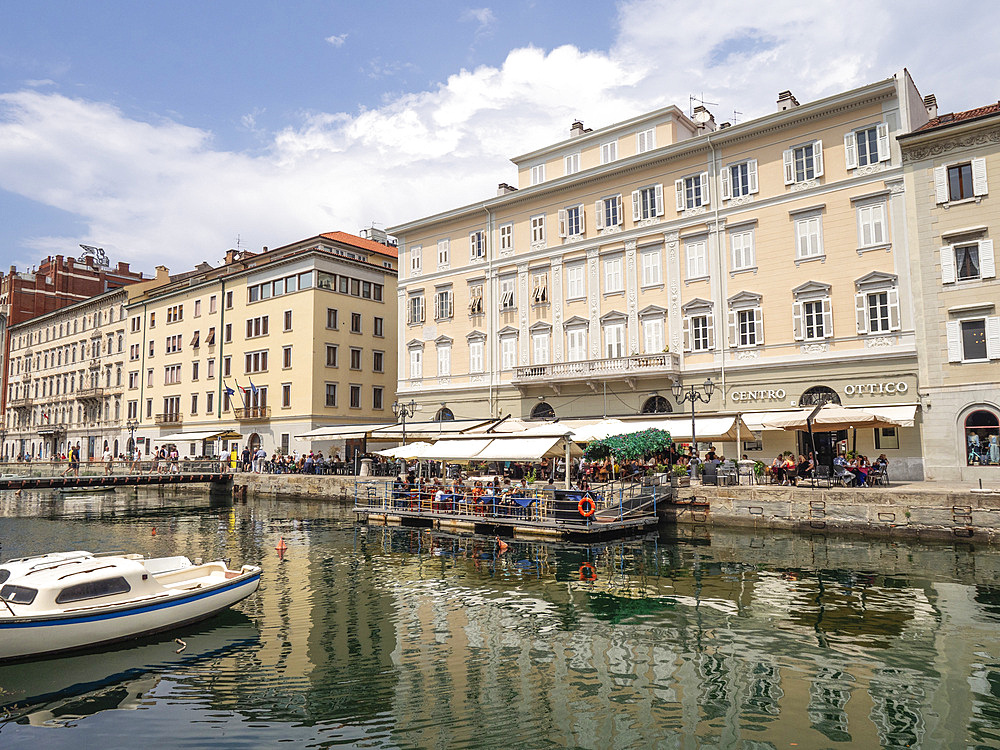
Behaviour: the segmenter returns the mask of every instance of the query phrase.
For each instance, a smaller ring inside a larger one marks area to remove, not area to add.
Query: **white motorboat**
[[[0,661],[47,655],[135,638],[205,619],[251,595],[260,584],[261,568],[245,564],[238,570],[230,569],[226,561],[192,562],[186,557],[149,558],[132,554],[95,555],[83,550],[9,560],[0,567]]]

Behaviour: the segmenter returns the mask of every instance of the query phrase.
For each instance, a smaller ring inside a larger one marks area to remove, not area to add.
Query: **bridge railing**
[[[108,473],[118,476],[131,474],[182,473],[223,473],[228,471],[226,462],[221,459],[197,459],[195,460],[180,460],[175,463],[168,460],[161,460],[158,464],[152,460],[130,461],[112,461],[110,473],[104,461],[84,461],[80,463],[78,476],[102,476]],[[66,472],[66,476],[76,476],[77,472],[69,471],[69,461],[0,462],[0,478],[21,477],[48,477],[59,476]]]

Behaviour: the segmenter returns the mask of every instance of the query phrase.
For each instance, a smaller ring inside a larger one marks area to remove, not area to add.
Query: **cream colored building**
[[[125,451],[124,380],[126,353],[126,333],[125,310],[129,299],[169,280],[163,268],[156,278],[112,290],[11,327],[11,353],[5,424],[4,452],[10,461],[25,456],[38,460],[50,460],[69,451],[72,446],[79,444],[82,459],[99,458],[107,448],[117,455]]]
[[[924,455],[927,476],[931,479],[997,482],[1000,477],[1000,282],[997,278],[994,241],[1000,229],[1000,208],[989,188],[1000,189],[1000,103],[973,110],[936,116],[919,129],[901,138],[908,213],[913,218],[908,227],[918,336],[920,394],[924,405]]]
[[[430,416],[596,417],[668,411],[689,412],[670,397],[671,383],[700,384],[710,376],[718,388],[699,414],[740,414],[755,426],[769,413],[831,398],[847,406],[897,406],[906,428],[858,435],[857,450],[867,454],[887,453],[896,478],[922,476],[914,312],[901,155],[895,138],[926,123],[928,112],[908,72],[802,106],[788,91],[780,95],[776,112],[738,125],[719,124],[701,107],[690,117],[673,105],[593,132],[574,122],[568,139],[515,157],[518,188],[503,184],[495,197],[389,228],[400,243],[399,325],[399,398],[416,400]],[[723,451],[770,459],[777,450],[805,450],[794,434],[766,431],[761,442],[718,445]]]
[[[176,445],[181,456],[214,454],[232,445],[262,445],[267,452],[309,451],[311,444],[294,438],[319,426],[390,421],[396,378],[392,359],[396,345],[395,307],[396,251],[392,246],[335,231],[261,253],[229,251],[225,263],[215,269],[207,264],[129,303],[124,392],[126,418],[138,421],[137,439],[147,452],[168,442]],[[221,433],[240,433],[240,439],[215,439]]]

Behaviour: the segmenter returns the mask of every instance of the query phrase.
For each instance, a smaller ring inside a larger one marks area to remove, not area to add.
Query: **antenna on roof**
[[[694,111],[694,103],[696,102],[703,106],[707,105],[718,106],[718,103],[708,102],[703,99],[704,94],[702,92],[700,97],[692,95],[689,95],[689,116],[693,117]]]
[[[241,249],[241,235],[237,233],[236,244],[236,249],[239,250]]]
[[[734,108],[733,113],[733,124],[736,124],[738,121],[738,116],[743,114],[744,113],[739,111]]]

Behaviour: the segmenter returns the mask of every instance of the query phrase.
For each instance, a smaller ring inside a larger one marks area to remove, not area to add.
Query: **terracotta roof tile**
[[[961,112],[943,114],[930,120],[914,132],[921,132],[947,126],[961,122],[971,120],[990,115],[1000,113],[1000,102]]]
[[[341,231],[323,233],[319,236],[335,241],[377,253],[394,258],[398,258],[398,249],[393,246],[388,246]]]

